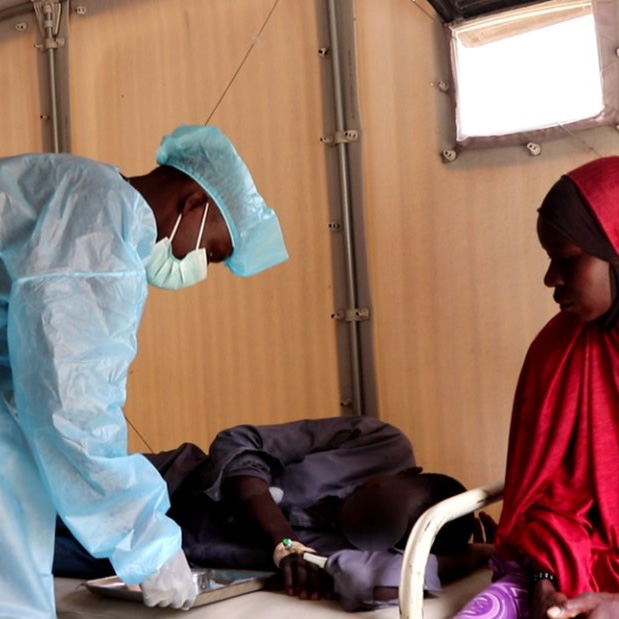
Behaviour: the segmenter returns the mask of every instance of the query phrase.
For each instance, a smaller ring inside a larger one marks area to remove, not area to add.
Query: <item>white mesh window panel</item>
[[[604,95],[600,56],[591,0],[553,0],[548,2],[449,25],[451,40],[452,68],[454,76],[457,141],[527,132],[571,124],[600,116],[604,109]]]

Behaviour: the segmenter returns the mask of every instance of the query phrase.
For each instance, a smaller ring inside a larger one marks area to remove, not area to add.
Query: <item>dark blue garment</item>
[[[269,426],[241,425],[219,432],[207,455],[194,444],[186,443],[175,450],[147,456],[168,484],[172,508],[167,514],[179,524],[183,532],[183,548],[191,564],[202,566],[273,570],[272,548],[262,547],[262,534],[240,514],[233,512],[221,494],[221,485],[229,476],[250,475],[261,478],[271,487],[279,488],[283,494],[279,506],[294,529],[298,540],[330,558],[327,569],[334,578],[337,592],[344,607],[350,610],[375,607],[386,604],[372,601],[372,591],[375,586],[398,587],[402,556],[398,550],[367,552],[354,549],[336,527],[333,516],[339,502],[364,481],[375,476],[393,474],[416,465],[411,444],[401,431],[386,423],[367,417],[340,417],[327,419],[305,420]],[[440,590],[435,557],[431,557],[426,575],[427,589]],[[72,560],[65,551],[54,567],[66,574]],[[82,570],[84,556],[77,552],[72,566]],[[56,545],[65,548],[66,539]]]

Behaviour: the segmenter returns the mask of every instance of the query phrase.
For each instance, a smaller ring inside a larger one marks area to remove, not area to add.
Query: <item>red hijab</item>
[[[511,424],[504,501],[497,537],[497,548],[507,558],[528,560],[534,570],[549,571],[555,575],[559,590],[571,597],[587,591],[619,591],[619,325],[606,329],[602,321],[583,323],[569,313],[560,313],[551,320],[533,342],[526,356],[517,387]],[[577,186],[615,250],[619,255],[619,156],[597,159],[567,174]]]

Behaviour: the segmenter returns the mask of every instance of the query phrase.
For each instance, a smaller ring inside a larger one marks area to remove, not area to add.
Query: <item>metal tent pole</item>
[[[335,134],[333,146],[337,149],[340,192],[342,216],[342,231],[344,236],[346,292],[348,310],[339,318],[346,320],[348,327],[348,335],[351,371],[351,386],[352,412],[356,415],[363,415],[363,394],[360,350],[359,321],[360,315],[357,306],[358,296],[355,269],[355,256],[353,236],[348,161],[347,143],[356,138],[356,131],[347,131],[345,126],[342,77],[339,44],[338,22],[336,12],[336,0],[329,0],[327,5],[332,66],[335,119]]]
[[[43,7],[43,16],[44,38],[48,59],[50,90],[50,101],[53,151],[57,154],[60,150],[59,146],[58,127],[58,114],[55,65],[55,44],[54,31],[53,10],[50,2],[46,2]]]
[[[67,92],[64,97],[60,96],[59,88],[58,61],[57,50],[65,46],[65,38],[58,36],[61,24],[63,4],[68,5],[66,0],[32,0],[42,38],[42,42],[36,46],[42,52],[46,54],[47,75],[45,77],[48,89],[49,114],[41,117],[50,121],[51,135],[51,150],[56,153],[69,150],[70,137],[68,129],[68,74],[64,76],[63,84]],[[66,62],[66,49],[63,49],[64,57]],[[63,111],[62,120],[60,112],[61,106]]]

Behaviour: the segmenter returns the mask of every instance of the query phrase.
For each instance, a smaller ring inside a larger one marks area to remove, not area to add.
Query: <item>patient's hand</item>
[[[446,555],[437,555],[440,579],[447,582],[466,575],[482,566],[487,565],[494,551],[494,542],[497,525],[493,518],[481,511],[475,521],[475,528],[473,534],[473,542],[468,544],[464,549],[459,552]]]
[[[297,553],[293,553],[281,559],[280,566],[284,580],[284,585],[287,593],[292,596],[296,596],[302,599],[306,599],[317,600],[322,598],[329,599],[333,597],[333,580],[324,570],[313,564],[309,563],[303,559],[301,554]]]
[[[494,544],[496,532],[498,526],[495,520],[488,514],[484,511],[480,512],[475,520],[475,526],[473,534],[473,541],[477,543]]]
[[[553,584],[550,580],[542,579],[536,583],[533,590],[532,603],[532,615],[531,619],[546,619],[550,616],[547,613],[548,609],[556,606],[560,606],[568,599],[564,594],[556,590]]]
[[[619,617],[619,594],[601,593],[586,593],[578,597],[564,601],[554,606],[549,608],[547,612],[547,617],[553,619],[567,619],[577,617],[581,615],[590,619],[611,619]]]
[[[439,578],[443,581],[448,582],[467,575],[473,571],[487,564],[494,550],[494,546],[490,544],[470,543],[462,551],[448,555],[437,555]]]
[[[473,542],[468,544],[464,549],[459,552],[446,555],[437,555],[439,578],[443,581],[448,582],[466,575],[482,566],[487,565],[494,551],[494,543],[497,524],[491,516],[481,511],[475,521],[475,526],[473,534]]]

